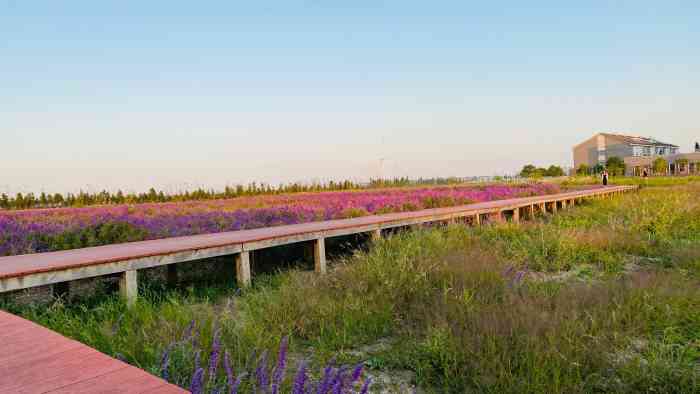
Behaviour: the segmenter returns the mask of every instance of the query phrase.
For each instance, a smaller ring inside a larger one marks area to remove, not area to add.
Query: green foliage
[[[550,177],[559,177],[565,175],[564,171],[560,166],[552,165],[546,168],[537,167],[531,164],[528,164],[523,167],[519,174],[521,177],[525,178]]]
[[[520,172],[520,176],[524,178],[527,178],[532,177],[538,174],[538,168],[531,164],[529,164],[524,166]]]
[[[668,162],[664,159],[661,157],[659,157],[654,160],[652,164],[652,168],[655,174],[667,174],[668,172]]]
[[[584,164],[581,164],[576,170],[576,174],[579,175],[588,175],[591,173],[591,169],[588,165]]]
[[[605,165],[610,175],[616,176],[620,176],[625,175],[626,165],[621,157],[613,156],[608,158]]]

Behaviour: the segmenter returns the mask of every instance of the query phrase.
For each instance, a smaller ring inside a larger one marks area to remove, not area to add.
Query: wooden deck
[[[250,251],[281,245],[310,241],[315,242],[316,271],[322,273],[326,271],[324,238],[367,232],[379,237],[383,229],[434,222],[458,220],[471,217],[470,223],[479,224],[482,218],[495,215],[502,217],[507,212],[514,221],[537,212],[554,212],[585,199],[609,197],[637,189],[633,186],[610,186],[607,187],[556,194],[486,202],[454,207],[433,209],[300,224],[136,242],[55,252],[4,257],[0,257],[0,293],[87,278],[116,274],[121,274],[120,288],[123,295],[131,302],[136,297],[137,270],[220,256],[231,255],[237,278],[242,285],[250,284]]]
[[[0,389],[0,393],[145,393],[182,394],[186,391],[142,370],[110,357],[91,348],[24,319],[0,310]]]

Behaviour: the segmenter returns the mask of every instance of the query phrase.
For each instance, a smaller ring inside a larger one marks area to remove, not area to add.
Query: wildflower
[[[198,367],[192,377],[190,388],[190,392],[193,394],[203,394],[203,385],[204,369]]]
[[[328,363],[324,370],[324,372],[318,386],[317,394],[326,394],[331,388],[332,380],[331,382],[332,373],[334,368],[333,367],[335,363],[335,359],[333,357]]]
[[[260,359],[257,367],[255,372],[257,383],[259,388],[266,391],[269,386],[268,365],[267,367],[268,359],[268,351],[264,351]]]
[[[286,367],[286,361],[288,346],[288,337],[284,337],[281,342],[280,345],[277,363],[277,365],[273,374],[272,385],[272,394],[279,394],[279,389],[284,378]]]
[[[362,374],[364,366],[364,363],[358,363],[355,367],[351,375],[351,378],[349,383],[351,386],[356,382],[358,381]]]
[[[189,324],[184,333],[182,339],[183,342],[189,341],[193,336],[196,323],[195,319],[192,319]]]
[[[172,344],[165,349],[161,358],[161,376],[164,380],[168,381],[169,379],[169,371],[170,355]]]
[[[238,377],[231,388],[230,389],[229,394],[238,394],[238,390],[241,384],[242,384],[242,380],[247,376],[247,373],[243,373],[238,376]]]
[[[367,394],[370,386],[372,382],[372,378],[370,377],[368,377],[365,381],[363,386],[360,392],[360,394]]]
[[[233,388],[232,387],[234,383],[234,375],[230,359],[229,352],[225,350],[224,357],[224,367],[226,375],[227,380],[227,384],[229,388]]]
[[[194,358],[194,369],[195,371],[200,368],[200,366],[201,350],[197,350],[195,353]]]
[[[306,384],[308,376],[307,375],[307,363],[304,359],[300,365],[294,380],[292,394],[306,394]]]
[[[209,378],[212,382],[215,379],[218,368],[221,346],[220,331],[217,330],[214,335],[212,347],[209,360]]]

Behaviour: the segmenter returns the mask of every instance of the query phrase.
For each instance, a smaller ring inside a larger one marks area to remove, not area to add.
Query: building
[[[649,175],[681,175],[700,174],[700,143],[695,143],[695,153],[680,153],[677,145],[661,142],[653,138],[607,133],[598,133],[589,139],[573,147],[574,161],[574,168],[578,169],[582,164],[592,168],[599,164],[603,165],[611,157],[618,157],[624,161],[626,167],[625,171],[627,176],[638,176],[643,174],[645,169]],[[665,159],[666,165],[663,171],[654,171],[654,161],[659,157]]]
[[[573,147],[574,163],[574,168],[578,169],[582,164],[592,168],[599,164],[604,165],[608,158],[613,157],[618,157],[622,159],[629,157],[647,157],[673,155],[678,153],[679,146],[662,142],[652,138],[608,133],[598,133],[587,140]]]

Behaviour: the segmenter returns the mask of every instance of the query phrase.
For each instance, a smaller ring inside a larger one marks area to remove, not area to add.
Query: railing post
[[[514,208],[513,211],[512,222],[515,223],[519,223],[520,219],[520,208]]]
[[[380,229],[376,229],[371,232],[371,237],[374,242],[381,240],[382,236],[382,230]]]
[[[250,251],[243,251],[235,256],[236,268],[236,275],[237,281],[240,287],[245,287],[250,286],[251,282]]]
[[[321,237],[314,241],[314,253],[315,267],[315,271],[320,274],[325,274],[327,270],[326,258],[325,247],[325,238]]]
[[[177,265],[175,264],[171,264],[167,265],[167,282],[169,286],[173,287],[177,285],[178,281],[178,276]]]
[[[474,215],[474,219],[473,222],[474,226],[480,226],[481,224],[481,219],[480,214],[476,213],[478,214]]]
[[[119,280],[119,292],[121,297],[125,300],[128,305],[132,305],[135,303],[138,296],[137,270],[129,270],[121,273]]]

